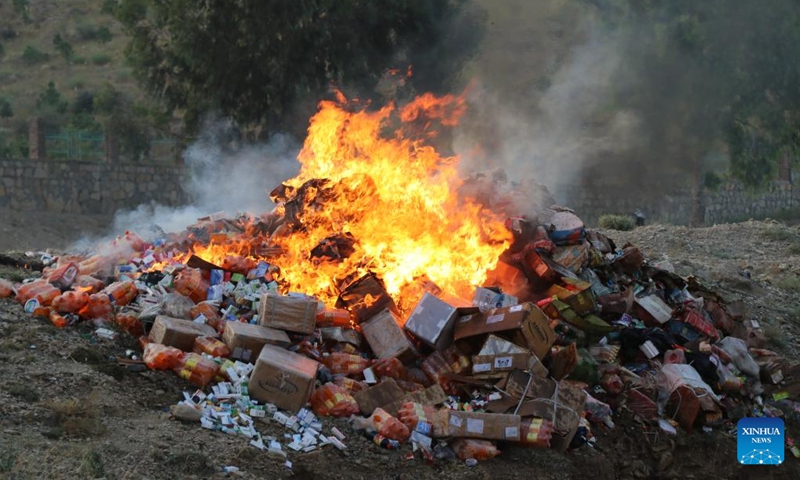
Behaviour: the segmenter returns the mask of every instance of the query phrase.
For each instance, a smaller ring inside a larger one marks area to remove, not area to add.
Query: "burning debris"
[[[256,448],[284,461],[290,452],[307,452],[330,445],[343,451],[351,439],[335,428],[327,430],[322,417],[353,417],[353,427],[381,448],[398,449],[407,444],[427,462],[455,456],[472,461],[496,457],[505,442],[564,451],[596,442],[591,430],[614,428],[613,414],[627,408],[649,427],[667,432],[722,426],[749,413],[780,417],[786,397],[797,395],[796,369],[765,347],[763,331],[742,310],[690,278],[678,277],[667,263],[649,263],[634,245],[616,246],[612,240],[586,228],[574,212],[564,208],[538,209],[537,218],[501,215],[499,206],[520,208],[519,190],[507,201],[458,194],[457,158],[440,156],[430,144],[438,125],[452,125],[463,111],[462,98],[426,96],[401,109],[389,106],[375,112],[348,109],[343,103],[323,102],[301,153],[302,173],[271,191],[277,208],[261,216],[213,214],[178,232],[147,242],[131,231],[91,255],[48,258],[41,279],[15,286],[0,281],[0,297],[13,296],[28,312],[61,327],[86,321],[98,327],[98,336],[111,340],[119,333],[139,337],[144,360],[120,360],[125,366],[172,371],[201,390],[186,394],[175,408],[176,416],[226,434],[243,436]],[[260,434],[261,421],[277,421],[290,432],[282,439]],[[502,175],[493,175],[491,182],[506,182]]]

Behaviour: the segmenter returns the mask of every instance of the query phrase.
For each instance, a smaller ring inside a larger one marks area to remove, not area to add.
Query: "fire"
[[[285,289],[314,295],[331,305],[338,294],[337,285],[347,277],[373,271],[385,282],[386,288],[401,308],[408,308],[423,294],[418,280],[427,277],[446,292],[469,297],[472,288],[482,282],[510,241],[510,236],[499,217],[455,193],[461,182],[457,172],[458,156],[441,156],[429,141],[437,136],[437,126],[455,126],[466,109],[463,97],[423,95],[400,109],[391,104],[372,112],[365,108],[354,109],[340,93],[336,101],[322,101],[316,115],[311,120],[304,146],[298,157],[302,165],[300,174],[272,193],[278,205],[274,213],[286,221],[270,238],[253,238],[246,235],[224,244],[195,245],[194,254],[218,264],[227,254],[238,253],[252,256],[252,242],[267,242],[280,248],[280,254],[268,258],[268,262],[281,266],[280,279]],[[338,235],[327,243],[342,258],[312,257],[312,251],[324,240]]]

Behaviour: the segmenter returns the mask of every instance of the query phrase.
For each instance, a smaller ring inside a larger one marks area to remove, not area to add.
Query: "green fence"
[[[45,134],[45,146],[47,157],[60,160],[97,161],[105,161],[105,135],[101,132],[63,131]],[[151,138],[149,142],[149,149],[145,157],[137,161],[137,163],[151,163],[174,164],[179,157],[180,151],[180,145],[176,140],[168,138]],[[134,161],[122,150],[119,155],[121,161]]]

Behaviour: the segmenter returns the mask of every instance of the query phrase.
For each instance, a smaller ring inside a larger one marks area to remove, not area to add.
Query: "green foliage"
[[[94,110],[94,96],[91,92],[87,91],[82,91],[77,95],[72,108],[74,114],[79,114],[84,113],[93,114]]]
[[[121,92],[115,89],[110,83],[94,96],[94,111],[101,118],[107,135],[113,135],[119,139],[120,151],[134,161],[142,159],[149,154],[150,144],[149,140],[151,133],[146,111],[134,103]]]
[[[50,113],[55,112],[59,114],[65,114],[69,105],[67,101],[63,100],[60,93],[56,88],[54,82],[50,81],[47,88],[39,97],[37,104],[37,109],[41,113]]]
[[[308,2],[265,2],[258,0],[234,0],[223,2],[130,0],[120,3],[115,13],[131,37],[127,52],[136,74],[150,92],[163,100],[169,108],[185,110],[187,121],[197,121],[205,112],[216,110],[244,125],[263,125],[270,129],[297,127],[291,116],[299,100],[321,98],[334,83],[371,92],[387,68],[414,65],[416,73],[408,80],[412,88],[434,90],[446,88],[449,76],[460,69],[460,64],[472,51],[482,25],[473,25],[466,39],[448,37],[448,27],[461,10],[466,0],[393,0],[384,2],[327,0]],[[436,55],[443,44],[450,48],[449,55]],[[303,126],[308,118],[300,114]]]
[[[103,0],[101,8],[101,13],[109,15],[113,15],[116,13],[118,6],[118,0]]]
[[[103,53],[99,53],[92,56],[91,60],[94,65],[103,66],[111,63],[112,59],[110,55]]]
[[[2,59],[5,55],[5,51],[4,47],[2,43],[0,43],[0,59]]]
[[[0,118],[5,119],[13,117],[14,113],[11,104],[8,99],[4,98],[5,97],[0,97]]]
[[[107,43],[112,40],[113,36],[109,28],[105,26],[98,27],[92,24],[81,23],[76,28],[76,36],[83,41],[98,41],[101,43]]]
[[[601,228],[623,231],[629,231],[635,229],[635,223],[633,218],[625,215],[611,214],[606,214],[599,217],[598,224]]]
[[[800,276],[796,275],[788,274],[778,278],[775,283],[777,287],[790,292],[795,293],[800,293]]]
[[[62,38],[61,34],[56,34],[53,39],[53,44],[58,52],[68,61],[72,59],[73,55],[73,49],[71,44]]]
[[[25,23],[29,23],[31,20],[28,0],[13,0],[13,4],[14,10],[16,14],[21,16],[25,22]]]
[[[705,187],[709,190],[714,191],[718,190],[723,183],[723,179],[717,173],[709,171],[705,173],[703,182]]]
[[[22,57],[23,62],[29,65],[33,65],[47,61],[50,57],[50,55],[46,53],[39,50],[35,47],[28,45],[23,52]]]

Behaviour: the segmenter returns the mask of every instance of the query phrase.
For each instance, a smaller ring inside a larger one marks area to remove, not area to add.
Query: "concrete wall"
[[[131,208],[141,204],[153,202],[166,205],[180,205],[189,202],[188,195],[180,188],[189,173],[183,165],[157,165],[38,160],[11,160],[1,159],[0,164],[0,207],[26,211],[35,210],[70,213],[110,214],[121,208]]]

